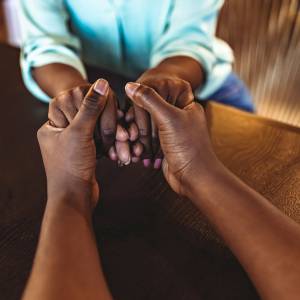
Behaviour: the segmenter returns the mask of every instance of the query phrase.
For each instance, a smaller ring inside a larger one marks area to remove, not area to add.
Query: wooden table
[[[148,299],[175,299],[236,300],[258,299],[255,291],[241,267],[204,219],[187,200],[181,199],[168,188],[160,172],[144,169],[141,165],[118,168],[112,163],[105,159],[99,162],[97,175],[101,184],[102,194],[101,202],[95,213],[94,224],[104,269],[110,286],[115,299],[143,300]],[[37,241],[43,211],[45,204],[45,176],[36,139],[36,131],[47,118],[47,105],[36,101],[25,89],[21,82],[18,64],[18,50],[1,45],[0,50],[0,88],[1,94],[0,146],[0,299],[10,300],[19,299],[31,266]],[[286,213],[300,222],[300,129],[253,116],[224,106],[214,104],[207,107],[207,112],[213,141],[217,154],[228,167],[250,185],[270,199]],[[120,90],[125,79],[105,73],[103,77],[109,78],[115,89]]]

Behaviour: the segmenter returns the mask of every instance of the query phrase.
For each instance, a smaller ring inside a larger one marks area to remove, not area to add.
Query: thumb
[[[155,121],[158,125],[162,124],[169,119],[173,118],[174,114],[178,113],[179,109],[171,105],[164,99],[153,89],[147,86],[138,83],[134,83],[130,82],[125,87],[125,91],[128,96],[135,104],[144,109],[153,117]]]
[[[71,125],[72,127],[76,127],[79,129],[91,134],[92,135],[94,131],[98,118],[104,109],[108,98],[109,92],[109,85],[107,81],[103,79],[98,79],[91,87],[88,92],[84,98],[79,110],[74,119]]]

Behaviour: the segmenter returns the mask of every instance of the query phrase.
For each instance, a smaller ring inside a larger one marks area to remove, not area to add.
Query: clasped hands
[[[91,86],[85,95],[83,88],[78,87],[56,98],[51,102],[49,110],[49,121],[44,124],[38,132],[38,138],[47,175],[48,199],[56,198],[52,195],[60,194],[60,198],[70,198],[70,195],[81,194],[87,199],[91,208],[95,206],[99,198],[99,187],[95,177],[96,161],[96,149],[94,137],[95,128],[99,125],[101,145],[111,159],[122,159],[124,163],[128,163],[121,153],[127,147],[129,153],[128,140],[133,142],[131,160],[141,157],[148,149],[149,136],[154,140],[160,140],[161,152],[164,156],[163,163],[163,171],[166,179],[175,192],[185,196],[189,196],[189,188],[192,183],[200,183],[207,171],[217,160],[212,148],[207,128],[204,110],[200,105],[194,102],[191,86],[187,85],[184,91],[174,90],[177,99],[176,103],[167,103],[168,95],[162,97],[153,89],[146,85],[138,83],[128,83],[125,88],[126,94],[133,103],[134,118],[130,115],[130,111],[126,114],[118,111],[115,97],[107,81],[102,78]],[[126,132],[116,121],[124,116],[126,122],[133,121]],[[145,121],[151,120],[151,136]]]
[[[111,160],[118,161],[120,165],[126,165],[142,160],[145,167],[150,167],[151,165],[156,169],[161,168],[162,156],[158,136],[158,130],[150,115],[134,103],[130,107],[125,113],[118,108],[118,102],[115,94],[111,87],[108,87],[108,97],[106,106],[96,127],[95,134],[96,145],[101,145],[101,148],[97,146],[97,154],[108,156]],[[161,96],[172,105],[176,105],[176,103],[185,99],[189,101],[193,101],[193,95],[189,83],[183,80],[173,76],[154,73],[150,70],[142,75],[137,81],[152,88]],[[56,127],[66,127],[74,117],[80,106],[84,96],[90,88],[91,84],[86,84],[61,93],[51,101],[49,111],[49,118]]]

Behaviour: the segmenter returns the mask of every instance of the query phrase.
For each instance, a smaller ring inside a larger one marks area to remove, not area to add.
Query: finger
[[[132,152],[134,157],[140,157],[142,155],[143,151],[143,145],[139,142],[135,143],[132,147]]]
[[[137,106],[144,109],[150,113],[154,120],[158,125],[162,124],[168,120],[172,119],[174,116],[174,114],[178,112],[177,108],[169,104],[156,93],[153,89],[143,85],[136,83],[128,83],[125,88],[127,94],[132,100],[136,104],[135,107]]]
[[[126,165],[130,164],[131,160],[130,149],[129,144],[128,142],[124,142],[116,141],[115,145],[117,156],[120,162]]]
[[[69,124],[72,121],[77,113],[77,109],[75,105],[72,91],[70,90],[71,91],[64,92],[56,97],[57,101],[57,104],[59,108],[64,114]]]
[[[132,105],[127,112],[125,116],[125,121],[129,123],[133,121],[134,119],[134,109]]]
[[[131,123],[128,129],[129,136],[129,140],[132,142],[136,141],[138,139],[139,135],[138,127],[137,126],[135,122]]]
[[[177,97],[175,105],[180,108],[182,109],[194,102],[194,95],[190,84],[186,82],[181,83],[184,85],[181,91]]]
[[[123,110],[122,112],[119,108],[117,111],[117,116],[118,120],[120,120],[124,118],[124,115]]]
[[[122,142],[127,142],[129,138],[129,134],[128,133],[122,126],[118,124],[117,127],[116,136],[116,140]]]
[[[152,117],[151,120],[151,128],[152,144],[152,149],[155,157],[160,147],[160,145],[158,133],[158,128],[153,119]]]
[[[152,155],[153,157],[151,142],[151,124],[150,115],[143,109],[136,105],[134,105],[135,121],[136,124],[138,129],[139,140],[143,145],[144,150],[143,154],[143,158],[146,160],[145,165],[145,166],[149,166],[149,160],[151,164]]]
[[[154,163],[153,165],[155,169],[160,169],[161,160],[163,155],[160,146],[160,144],[158,132],[158,126],[156,125],[153,117],[151,117],[152,138],[152,148],[154,155]],[[162,83],[155,88],[155,87],[151,86],[164,100],[173,105],[175,104],[175,99],[177,99],[173,97],[177,97],[173,94],[174,88],[173,89],[169,87],[168,82],[169,81],[163,81]]]
[[[71,91],[73,95],[73,102],[78,112],[79,110],[84,98],[88,92],[91,86],[92,85],[88,84],[86,85],[79,86],[75,88]]]
[[[161,159],[155,159],[154,164],[154,169],[158,170],[161,169],[162,163],[163,160]]]
[[[48,118],[52,123],[55,127],[60,128],[66,128],[69,124],[68,120],[64,113],[63,112],[59,107],[58,101],[57,98],[53,98],[55,99],[52,99],[49,105]]]
[[[170,97],[169,91],[170,92],[171,90],[169,86],[167,81],[163,81],[159,84],[151,85],[147,85],[146,83],[146,86],[148,86],[154,89],[158,94],[159,95],[166,101],[170,103],[169,101]]]
[[[109,158],[114,161],[116,161],[118,158],[117,153],[115,147],[116,146],[113,146],[109,149],[108,154]]]
[[[108,98],[109,86],[107,81],[103,79],[98,79],[92,86],[85,97],[81,105],[79,110],[74,119],[72,125],[73,127],[90,134],[92,137],[96,124],[97,120],[100,115],[104,109]]]
[[[100,119],[100,133],[102,140],[102,144],[104,152],[107,152],[114,144],[116,136],[117,126],[117,101],[115,95],[110,89],[109,93],[108,100],[105,107]]]
[[[134,163],[136,163],[140,161],[141,160],[141,156],[143,152],[143,146],[140,142],[136,142],[132,147],[132,156],[131,161]]]
[[[161,148],[159,148],[159,149],[154,160],[154,165],[153,163],[154,169],[160,169],[162,164],[163,158],[163,152]]]

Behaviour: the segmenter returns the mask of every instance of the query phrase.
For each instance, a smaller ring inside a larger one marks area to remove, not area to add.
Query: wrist
[[[58,82],[55,86],[55,96],[65,91],[67,91],[79,86],[84,86],[89,84],[89,82],[83,78],[69,78],[64,81]]]
[[[204,165],[202,161],[196,162],[193,167],[188,176],[187,175],[183,182],[183,187],[185,192],[185,196],[190,199],[194,203],[201,199],[201,195],[206,193],[208,189],[210,189],[214,186],[217,179],[224,174],[225,166],[216,158],[212,158],[208,163]]]
[[[87,81],[78,70],[71,66],[60,63],[53,63],[38,67],[32,69],[32,74],[33,78],[34,78],[43,91],[51,97],[55,97],[61,92],[75,87],[81,85],[88,83]]]
[[[137,81],[140,82],[141,82],[146,79],[154,77],[154,78],[158,76],[166,78],[171,78],[182,79],[178,76],[177,72],[173,72],[175,71],[168,68],[160,66],[156,66],[144,72]]]
[[[80,180],[72,180],[68,181],[63,181],[59,182],[55,181],[54,182],[48,181],[47,186],[47,196],[48,200],[47,203],[47,207],[51,210],[56,210],[61,208],[61,207],[65,208],[69,207],[71,209],[75,210],[79,213],[85,216],[88,216],[92,214],[94,206],[93,200],[95,187],[96,182],[94,183],[87,182]]]
[[[152,69],[155,72],[169,76],[172,78],[175,78],[183,80],[187,82],[191,85],[192,89],[196,89],[198,87],[203,83],[204,79],[204,72],[202,67],[200,63],[194,59],[190,57],[182,56],[175,56],[173,57],[169,57],[162,61],[159,65]]]

